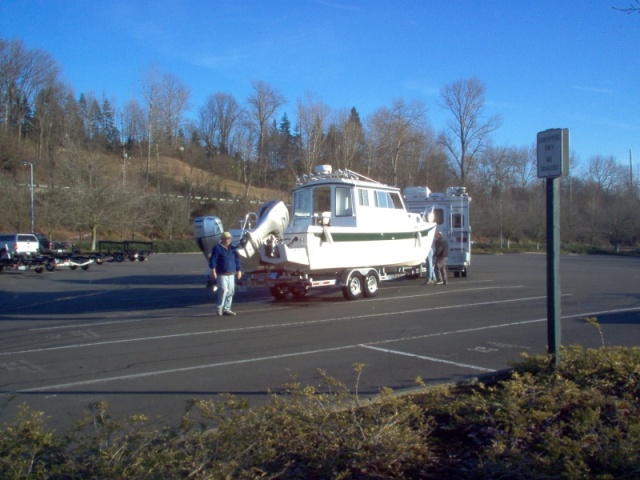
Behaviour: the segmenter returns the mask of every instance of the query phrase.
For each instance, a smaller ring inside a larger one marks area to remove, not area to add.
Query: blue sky
[[[251,80],[262,80],[280,91],[289,101],[283,110],[294,119],[296,101],[309,92],[335,110],[356,108],[364,120],[379,107],[390,106],[394,99],[419,100],[427,104],[430,122],[436,131],[443,130],[448,116],[438,105],[440,89],[448,83],[475,76],[486,84],[487,114],[502,114],[503,126],[492,135],[496,146],[533,146],[537,132],[550,128],[569,128],[571,148],[583,166],[592,155],[613,155],[621,163],[628,166],[630,149],[636,166],[640,157],[640,13],[626,14],[612,8],[636,5],[635,0],[296,0],[152,0],[0,0],[0,38],[23,40],[28,48],[43,48],[60,64],[64,79],[77,93],[93,91],[99,98],[104,94],[121,107],[131,98],[140,98],[140,74],[154,64],[161,72],[171,72],[192,90],[192,117],[208,96],[218,92],[232,93],[243,104],[251,91]]]

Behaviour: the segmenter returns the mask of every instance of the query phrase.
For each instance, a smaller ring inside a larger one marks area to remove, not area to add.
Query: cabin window
[[[389,207],[389,208],[402,209],[404,208],[401,198],[400,194],[398,193],[390,193],[390,198],[392,203]]]
[[[365,189],[359,189],[357,190],[358,194],[358,204],[361,206],[369,207],[369,191]]]
[[[388,208],[390,202],[390,198],[389,197],[388,192],[380,191],[375,191],[376,206],[379,208]]]
[[[311,208],[311,192],[308,190],[299,190],[294,193],[294,198],[293,213],[294,217],[311,217],[312,213]]]
[[[403,209],[403,204],[400,196],[398,193],[385,191],[375,191],[376,205],[379,209],[380,208]]]
[[[452,228],[462,228],[463,226],[463,215],[461,214],[453,214],[452,217]]]
[[[434,220],[438,225],[442,225],[444,222],[444,213],[443,209],[439,208],[437,208],[433,210],[434,216]]]
[[[353,213],[351,197],[351,189],[343,187],[336,187],[335,194],[336,216],[351,216]]]
[[[313,191],[313,212],[318,214],[322,214],[324,212],[331,212],[331,188],[328,186],[323,186],[321,187],[316,187]]]

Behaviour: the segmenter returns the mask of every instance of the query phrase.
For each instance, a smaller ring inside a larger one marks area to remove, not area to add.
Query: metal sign
[[[566,175],[568,174],[569,146],[569,129],[550,129],[537,133],[537,174],[538,178],[554,178]]]

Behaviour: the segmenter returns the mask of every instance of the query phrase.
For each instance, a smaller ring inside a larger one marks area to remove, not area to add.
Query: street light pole
[[[31,229],[31,233],[35,233],[34,218],[34,180],[33,163],[26,161],[22,161],[22,166],[26,167],[28,164],[30,167],[30,207]]]

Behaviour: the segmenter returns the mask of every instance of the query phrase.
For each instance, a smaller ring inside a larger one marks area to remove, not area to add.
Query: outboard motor
[[[195,217],[193,224],[194,237],[197,244],[207,260],[209,260],[213,247],[220,242],[221,235],[224,231],[220,218],[213,216]]]
[[[245,249],[248,258],[258,252],[260,244],[261,246],[270,235],[274,235],[281,240],[284,235],[284,231],[289,222],[289,212],[284,202],[273,200],[264,204],[258,212],[258,221],[255,229],[245,233],[240,243],[241,248]]]

